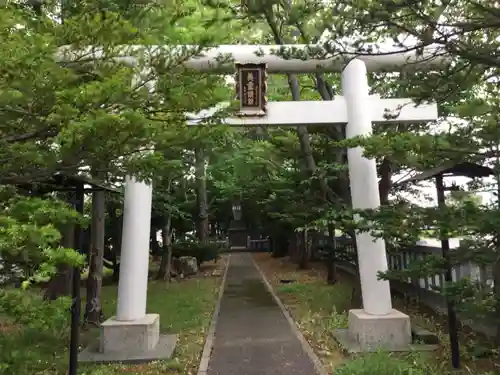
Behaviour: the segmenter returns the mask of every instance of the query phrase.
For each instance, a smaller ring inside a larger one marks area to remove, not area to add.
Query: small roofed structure
[[[46,178],[26,183],[16,184],[17,187],[26,190],[42,194],[57,191],[75,191],[81,186],[85,192],[94,191],[105,191],[114,193],[123,194],[122,190],[116,188],[105,184],[100,181],[81,175],[77,175],[61,172],[57,172]],[[88,187],[84,188],[86,184]]]
[[[396,183],[400,185],[413,182],[425,181],[437,176],[448,177],[446,176],[455,177],[466,177],[473,178],[486,177],[493,174],[493,170],[491,168],[474,163],[468,162],[455,163],[449,162],[437,167],[425,171],[403,181]]]
[[[430,169],[398,183],[400,185],[428,180],[435,178],[438,202],[439,207],[443,208],[446,207],[445,196],[445,191],[454,189],[452,187],[445,187],[443,181],[443,177],[461,177],[476,178],[487,177],[493,174],[493,170],[491,168],[471,162],[460,162],[462,163],[447,162],[440,166]],[[455,368],[460,368],[460,357],[457,327],[457,320],[456,311],[454,303],[450,298],[446,298],[447,302],[448,322],[448,328],[450,340],[452,366]],[[444,279],[447,284],[453,282],[452,273],[452,267],[449,261],[450,241],[443,232],[441,236],[441,241],[442,257],[448,262],[444,274]]]

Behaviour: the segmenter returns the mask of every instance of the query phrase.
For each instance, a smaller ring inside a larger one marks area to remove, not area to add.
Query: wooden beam
[[[340,96],[331,101],[293,101],[269,102],[267,106],[267,115],[260,117],[234,117],[222,119],[220,123],[235,126],[266,126],[328,125],[347,124],[347,112],[344,98]],[[421,104],[417,108],[411,99],[382,99],[377,96],[371,96],[372,123],[376,124],[397,123],[411,123],[432,121],[438,119],[437,104]],[[219,111],[228,107],[230,103],[220,103],[219,105],[207,110],[201,111],[198,115],[188,114],[188,125],[202,125],[202,120],[213,116]],[[400,114],[397,116],[387,116],[389,114]],[[371,110],[366,107],[359,110]]]
[[[340,72],[349,61],[356,57],[365,63],[368,71],[400,71],[403,66],[408,70],[424,70],[441,69],[449,63],[450,59],[444,52],[436,47],[427,47],[421,54],[417,55],[416,51],[387,53],[376,55],[358,55],[351,53],[337,53],[333,55],[327,52],[322,45],[222,45],[206,49],[201,55],[185,60],[184,67],[204,72],[225,73],[234,73],[235,69],[234,62],[245,64],[250,63],[257,64],[261,63],[266,64],[268,73],[304,73],[327,72]],[[70,46],[64,46],[59,49],[55,59],[62,62],[89,62],[109,57],[134,66],[142,55],[152,57],[164,54],[168,56],[175,54],[182,56],[189,55],[189,50],[194,50],[195,46],[155,46],[125,45],[116,47],[113,53],[105,52],[102,48],[91,46],[76,50]]]

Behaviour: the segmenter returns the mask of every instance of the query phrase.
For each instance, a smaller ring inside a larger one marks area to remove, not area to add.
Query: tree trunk
[[[311,247],[309,241],[308,231],[307,229],[302,232],[301,257],[300,255],[299,269],[300,269],[304,270],[309,268],[309,264],[311,253],[310,251]]]
[[[197,147],[196,150],[195,171],[197,190],[198,216],[197,235],[198,239],[201,244],[208,244],[209,230],[208,204],[206,182],[205,157],[204,152],[201,147]]]
[[[117,283],[119,280],[119,264],[117,258],[117,252],[114,246],[113,247],[110,252],[111,260],[111,265],[113,272],[111,278],[111,279],[113,283]]]
[[[317,166],[312,151],[307,126],[303,125],[296,128],[301,150],[305,165],[309,173],[312,175],[316,174]],[[283,40],[276,22],[272,8],[268,8],[265,12],[264,16],[272,32],[276,44],[279,45],[283,44]],[[333,93],[323,78],[321,74],[316,74],[317,89],[323,100],[333,100]],[[290,89],[293,101],[300,101],[300,87],[296,75],[292,74],[288,74],[287,76]],[[333,191],[329,187],[325,178],[319,177],[319,183],[321,192],[324,198],[333,201],[334,197]]]
[[[353,276],[354,280],[351,297],[351,309],[361,309],[363,308],[362,295],[362,291],[361,286],[360,277],[358,273],[357,273]]]
[[[165,226],[162,231],[163,250],[159,270],[157,276],[158,281],[161,279],[167,282],[171,281],[172,252],[172,242],[171,219],[171,214],[168,214],[167,221]]]
[[[290,249],[289,251],[290,255],[290,259],[293,263],[298,264],[299,264],[300,260],[300,254],[301,240],[299,234],[299,233],[294,231],[293,234],[292,240],[290,244]]]
[[[67,265],[59,265],[57,272],[50,280],[43,297],[48,300],[54,300],[61,296],[69,296],[71,293],[71,283],[73,272],[73,268]],[[74,225],[65,225],[61,230],[62,239],[61,240],[61,246],[67,248],[74,248]]]
[[[161,249],[158,241],[157,234],[157,228],[153,226],[152,225],[151,230],[150,237],[152,254],[155,259],[157,260],[159,255],[161,254]]]
[[[496,299],[496,318],[500,317],[500,257],[497,257],[494,263],[492,268],[493,288],[493,294]],[[497,194],[497,209],[500,209],[500,176],[496,174]],[[500,347],[500,323],[497,323],[496,329],[495,342]],[[495,244],[498,252],[500,245],[500,235],[497,234]],[[497,158],[496,163],[496,167],[500,166],[500,158]]]
[[[105,240],[105,218],[106,200],[104,191],[94,191],[92,197],[91,232],[91,242],[89,256],[89,273],[87,281],[85,316],[85,322],[98,326],[102,320],[101,296],[103,275],[104,252]]]
[[[336,264],[335,260],[336,254],[336,247],[335,228],[333,224],[329,224],[328,229],[328,239],[327,270],[327,284],[331,285],[335,284],[337,281]]]
[[[493,265],[492,269],[493,287],[493,294],[497,301],[496,305],[496,309],[495,313],[496,317],[500,317],[500,257],[498,257]],[[495,344],[500,347],[500,324],[498,321],[496,325]]]
[[[312,151],[309,134],[307,126],[303,125],[296,128],[302,155],[308,173],[312,176],[316,175],[317,167]],[[298,81],[296,75],[288,74],[288,81],[291,92],[292,98],[295,102],[300,100],[300,89]],[[319,178],[320,189],[323,197],[333,199],[331,190],[329,188],[325,179],[323,178]]]
[[[289,252],[289,246],[288,233],[282,229],[279,229],[277,233],[273,238],[272,243],[273,244],[272,251],[272,256],[276,258],[282,257],[286,256]]]
[[[384,158],[381,164],[379,172],[381,178],[379,184],[379,191],[380,201],[381,205],[389,205],[389,193],[392,186],[392,173],[391,162],[388,158]]]
[[[115,209],[113,209],[113,234],[112,241],[113,263],[113,274],[112,279],[118,283],[119,277],[119,265],[118,258],[121,253],[122,239],[122,229],[123,215],[118,216]]]

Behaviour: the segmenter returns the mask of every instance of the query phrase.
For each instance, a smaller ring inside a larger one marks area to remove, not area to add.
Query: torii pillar
[[[349,310],[348,330],[337,330],[336,338],[352,351],[397,350],[407,349],[411,343],[411,328],[409,316],[392,308],[390,285],[387,280],[379,280],[378,273],[387,271],[388,267],[385,244],[385,240],[375,238],[368,232],[356,233],[360,283],[362,292],[363,309]],[[346,137],[369,136],[372,132],[372,112],[366,67],[363,61],[354,58],[345,68],[342,74],[342,92],[345,99],[348,123],[346,129]],[[380,207],[380,203],[376,161],[363,157],[363,147],[348,148],[348,164],[350,187],[353,209],[375,209]]]

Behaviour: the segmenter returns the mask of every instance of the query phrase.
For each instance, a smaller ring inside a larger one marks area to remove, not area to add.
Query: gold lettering
[[[250,105],[254,105],[255,103],[254,99],[254,94],[253,90],[249,90],[247,93],[248,104]]]

